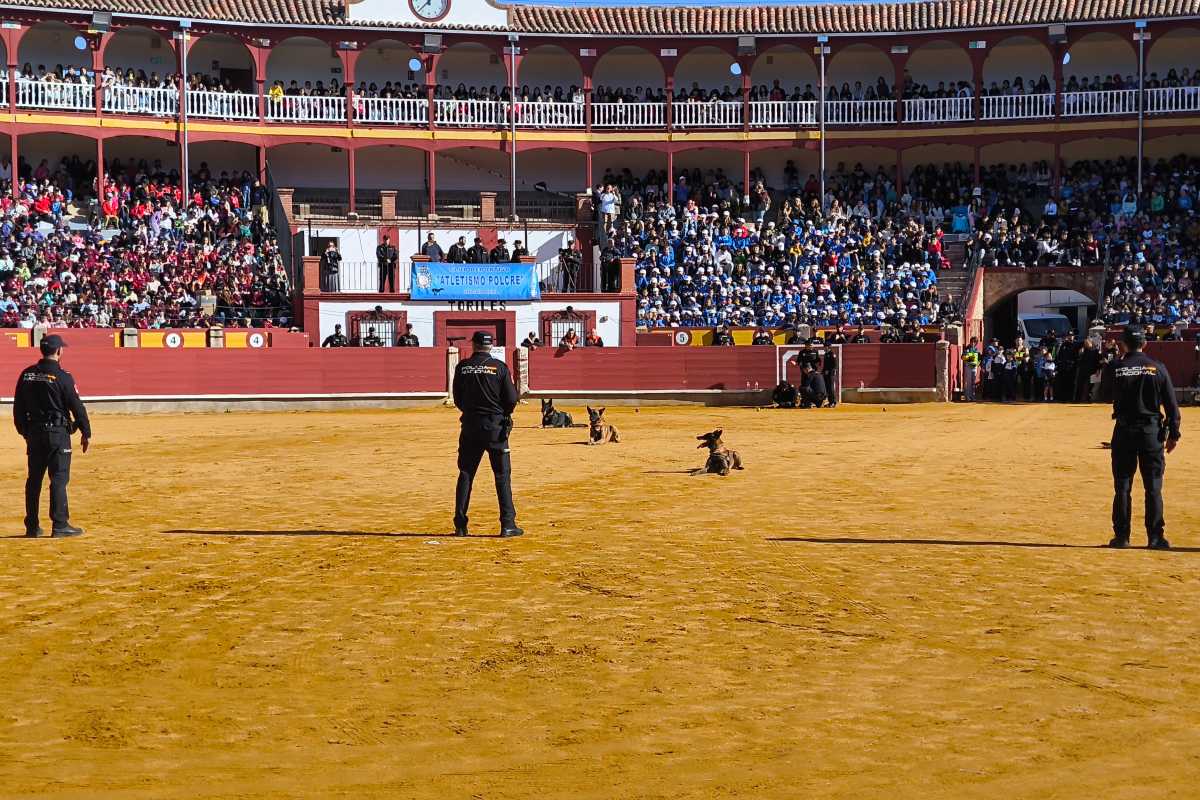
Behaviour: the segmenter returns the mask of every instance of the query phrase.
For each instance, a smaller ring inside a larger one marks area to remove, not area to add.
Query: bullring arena
[[[1200,5],[1194,0],[1117,3],[781,0],[781,4],[520,0],[322,0],[289,4],[124,0],[115,8],[61,0],[8,4],[0,15],[0,411],[18,407],[12,381],[59,335],[95,433],[72,440],[71,522],[87,530],[80,538],[21,535],[26,443],[6,425],[0,437],[0,800],[11,798],[697,798],[1196,798],[1200,775],[1200,673],[1196,425],[1200,378]],[[1166,459],[1167,550],[1144,548],[1138,485],[1131,550],[1112,550],[1111,383],[1125,326],[1140,326],[1183,406],[1182,441]],[[522,538],[501,537],[488,463],[475,481],[469,537],[452,535],[459,421],[451,385],[476,336],[513,375],[512,481]],[[697,437],[717,429],[745,469],[710,475]],[[588,408],[602,407],[621,440],[589,447]],[[544,427],[540,404],[550,399],[577,427]],[[64,422],[31,414],[25,423],[48,443]]]

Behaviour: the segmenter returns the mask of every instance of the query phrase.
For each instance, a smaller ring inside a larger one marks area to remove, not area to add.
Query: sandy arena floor
[[[1200,790],[1200,520],[1194,488],[1200,478],[1200,413],[1186,413],[1183,445],[1169,460],[1166,499],[1173,553],[1107,552],[1109,491],[1107,413],[1101,407],[860,407],[818,412],[697,409],[611,410],[626,444],[586,449],[582,430],[538,430],[534,404],[522,409],[514,439],[515,487],[526,538],[445,538],[452,503],[455,417],[447,410],[99,417],[93,452],[75,458],[74,517],[89,535],[73,541],[0,540],[0,797],[105,798],[985,798],[1195,798]],[[704,462],[693,436],[719,425],[749,468],[726,479],[680,474]],[[19,534],[24,450],[7,425],[0,450],[4,531]],[[495,532],[490,474],[481,474],[473,528]]]

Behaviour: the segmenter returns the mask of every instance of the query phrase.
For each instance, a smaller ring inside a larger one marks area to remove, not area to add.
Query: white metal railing
[[[380,286],[378,265],[377,261],[344,261],[340,265],[338,275],[333,283],[338,293],[379,293]],[[395,292],[408,293],[411,289],[412,262],[405,260],[398,263],[395,269]]]
[[[675,128],[723,128],[740,127],[742,123],[742,109],[743,105],[741,101],[700,101],[698,102],[676,102],[673,106],[673,124]]]
[[[518,102],[516,106],[517,122],[518,127],[529,128],[580,128],[585,126],[584,107],[583,103],[565,102]]]
[[[1081,92],[1067,92],[1063,94],[1063,116],[1098,116],[1132,114],[1137,113],[1137,91],[1132,89],[1108,90]]]
[[[174,116],[178,109],[178,90],[174,88],[159,88],[124,86],[116,85],[104,89],[102,110],[108,113],[138,114],[158,116]]]
[[[1165,87],[1146,90],[1145,103],[1145,113],[1164,113],[1193,112],[1200,111],[1200,87],[1194,86],[1185,87]]]
[[[372,98],[355,96],[355,116],[360,123],[371,124],[426,125],[428,121],[428,101],[424,98]]]
[[[1027,94],[986,96],[982,97],[982,118],[986,120],[995,120],[1041,118],[1053,116],[1055,95],[1051,93],[1040,93],[1038,94]]]
[[[94,110],[95,104],[94,84],[81,84],[18,79],[17,84],[17,103],[19,107],[79,110]]]
[[[896,104],[894,100],[878,100],[852,101],[826,101],[825,106],[827,115],[826,124],[866,125],[873,124],[886,124],[895,122],[895,108]]]
[[[662,128],[665,123],[665,103],[653,102],[635,102],[631,103],[593,103],[593,127],[622,128]]]
[[[188,90],[187,99],[188,116],[207,118],[249,120],[258,118],[258,96],[254,94],[211,91],[198,91]]]
[[[475,100],[439,99],[435,101],[436,124],[457,127],[480,127],[497,128],[507,124],[507,103],[496,100]]]
[[[973,97],[947,97],[945,98],[909,98],[904,100],[904,123],[935,123],[968,121],[974,119]]]
[[[266,115],[268,120],[294,122],[318,122],[337,123],[346,121],[346,101],[344,96],[286,96],[278,100],[268,98],[266,102]]]
[[[779,127],[816,125],[818,101],[751,101],[751,127]]]

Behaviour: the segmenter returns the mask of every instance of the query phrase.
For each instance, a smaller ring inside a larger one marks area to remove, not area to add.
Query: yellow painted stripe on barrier
[[[248,334],[246,331],[236,331],[226,330],[224,333],[224,344],[225,348],[248,348],[247,342]]]
[[[30,331],[26,330],[8,330],[3,332],[3,335],[12,340],[17,347],[31,347],[31,338]]]

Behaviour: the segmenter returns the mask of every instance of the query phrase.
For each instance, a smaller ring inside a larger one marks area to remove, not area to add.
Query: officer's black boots
[[[27,529],[24,537],[31,538],[37,538],[43,535],[45,530],[39,527],[35,529]]]
[[[1157,536],[1157,537],[1150,539],[1147,546],[1149,549],[1160,550],[1170,550],[1170,545],[1167,539],[1162,536]]]
[[[454,535],[456,536],[465,537],[469,535],[467,526],[465,524],[461,525],[456,524],[455,526]]]
[[[81,535],[85,532],[77,527],[72,526],[68,524],[60,527],[56,526],[53,530],[51,536],[53,538],[67,538]]]
[[[509,538],[521,536],[525,532],[520,527],[514,526],[501,528],[500,537],[502,538]]]
[[[1128,547],[1129,543],[1128,537],[1114,536],[1110,541],[1107,546],[1111,548],[1115,548],[1119,549]]]

